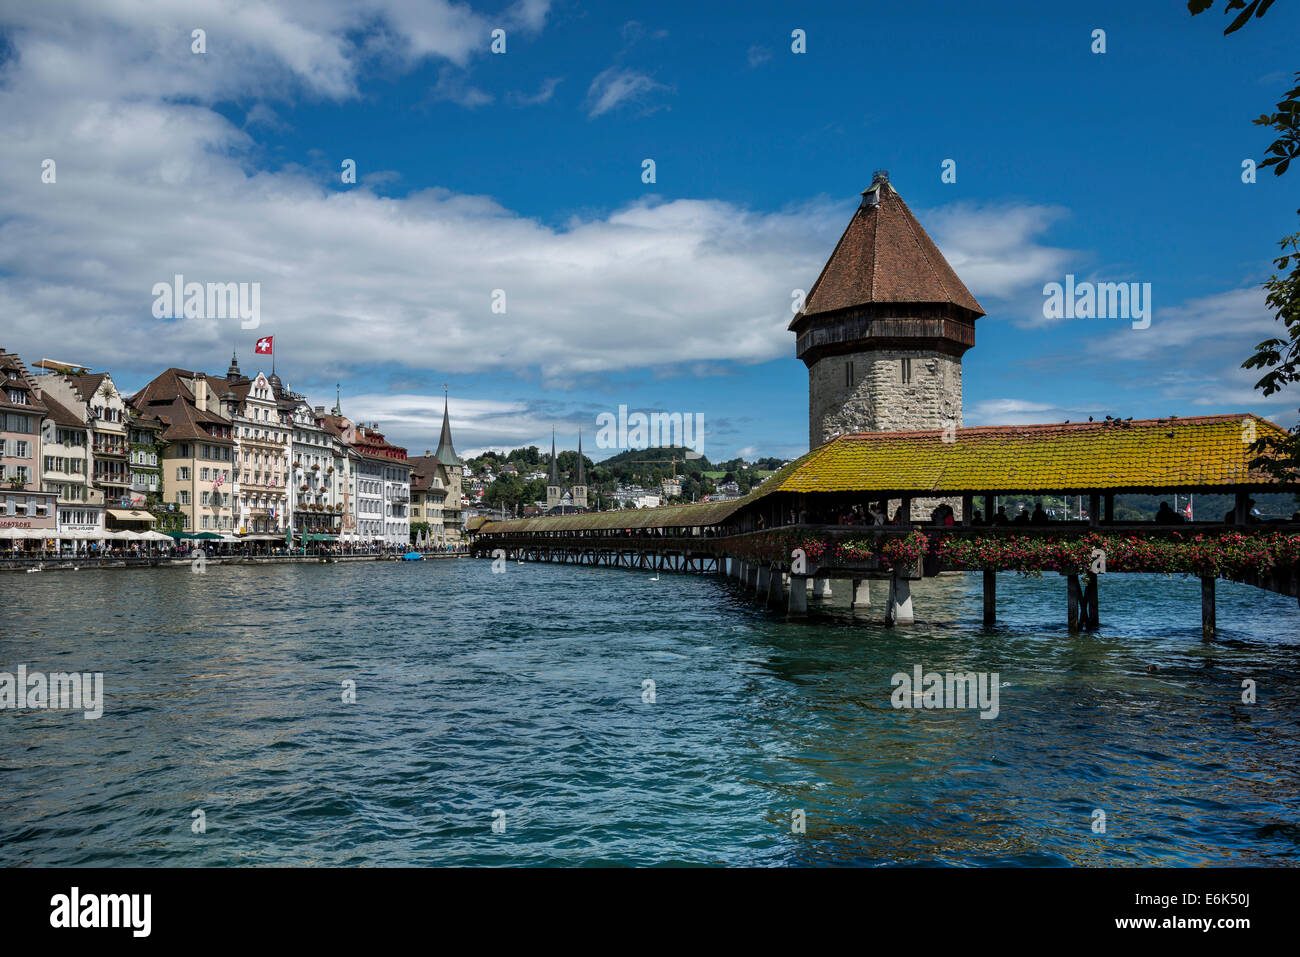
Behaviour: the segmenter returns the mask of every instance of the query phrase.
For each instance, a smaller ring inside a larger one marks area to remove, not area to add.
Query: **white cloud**
[[[252,166],[263,124],[288,115],[250,109],[241,128],[204,103],[233,94],[272,95],[280,83],[304,85],[320,95],[352,96],[357,71],[384,36],[359,49],[343,34],[359,21],[343,3],[245,3],[260,31],[233,16],[232,3],[198,0],[187,14],[143,0],[76,7],[112,29],[74,34],[42,6],[8,14],[16,53],[0,76],[0,165],[29,172],[0,192],[0,302],[6,348],[110,368],[125,381],[151,376],[169,365],[219,371],[235,343],[246,357],[254,335],[276,334],[283,376],[304,368],[329,381],[362,366],[537,374],[550,386],[633,368],[714,370],[791,355],[789,294],[812,283],[852,213],[853,204],[816,199],[773,213],[708,199],[645,200],[552,225],[519,215],[489,198],[430,188],[402,198],[381,197],[373,188],[393,181],[393,171],[361,169],[361,185],[343,191],[335,166],[261,171]],[[260,282],[263,327],[245,332],[233,321],[153,319],[152,287],[180,273],[193,282]],[[943,245],[950,258],[978,263],[993,245],[1035,262],[1045,214],[987,207],[935,212],[950,232]],[[469,56],[471,34],[489,25],[462,5],[389,2],[358,7],[394,29],[427,8],[433,23],[460,24],[444,37],[411,34],[409,50]],[[207,21],[209,58],[189,61],[189,26]],[[1034,277],[1031,268],[1018,277],[992,276],[988,288],[1008,291]],[[520,23],[541,21],[546,4],[511,7]],[[40,183],[40,161],[49,156],[58,162],[57,184]],[[442,407],[436,397],[417,397],[426,417]],[[490,310],[495,289],[506,292],[506,314]],[[619,96],[607,89],[596,98],[610,109]],[[513,435],[497,423],[484,438]],[[519,440],[548,431],[527,426]]]
[[[1077,410],[1052,404],[1011,398],[996,398],[975,402],[963,411],[963,426],[974,426],[1018,424],[1036,424],[1062,422],[1077,414]]]
[[[562,78],[546,78],[542,83],[537,93],[531,95],[516,91],[511,92],[507,98],[511,103],[522,106],[538,105],[543,104],[551,100],[558,86],[562,82]]]
[[[434,101],[450,101],[468,109],[472,109],[490,104],[494,101],[493,95],[473,86],[462,72],[444,67],[440,72],[437,82],[430,92]]]
[[[1010,301],[1022,300],[1031,293],[1039,294],[1044,283],[1061,277],[1067,263],[1078,254],[1073,251],[1045,245],[1042,236],[1068,213],[1061,207],[1026,204],[974,204],[962,202],[917,214],[940,248],[953,269],[977,298]],[[1037,304],[1041,320],[1041,298]]]
[[[747,55],[747,62],[750,67],[754,68],[771,59],[772,55],[771,51],[767,48],[760,45],[752,45],[749,49]]]
[[[629,68],[610,67],[596,76],[590,85],[587,96],[588,118],[595,118],[628,103],[641,102],[651,94],[668,88],[647,74]]]
[[[1238,364],[1251,353],[1257,343],[1285,331],[1273,318],[1265,302],[1265,292],[1258,286],[1236,289],[1195,299],[1173,306],[1162,306],[1160,302],[1161,287],[1157,286],[1152,289],[1153,311],[1151,325],[1145,329],[1134,329],[1127,323],[1121,323],[1121,328],[1089,345],[1090,354],[1110,360],[1127,361],[1165,360],[1177,355],[1183,362],[1232,355]],[[1074,320],[1112,326],[1114,320]]]
[[[91,90],[97,98],[193,98],[202,103],[251,96],[276,96],[296,87],[332,100],[356,97],[358,74],[371,63],[408,68],[429,57],[464,66],[476,55],[486,54],[494,26],[534,33],[544,26],[549,0],[520,0],[499,17],[486,17],[463,3],[438,0],[190,0],[183,4],[161,0],[62,0],[58,3],[5,4],[0,19],[16,36],[22,74],[49,94],[78,97]],[[191,30],[205,30],[207,53],[191,52]]]

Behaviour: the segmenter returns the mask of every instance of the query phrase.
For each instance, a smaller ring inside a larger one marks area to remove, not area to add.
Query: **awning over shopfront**
[[[322,534],[308,533],[303,536],[302,540],[305,542],[333,542],[337,541],[336,537]]]
[[[152,524],[156,519],[150,512],[136,509],[130,509],[110,508],[106,510],[108,516],[119,521],[126,522],[144,522]]]

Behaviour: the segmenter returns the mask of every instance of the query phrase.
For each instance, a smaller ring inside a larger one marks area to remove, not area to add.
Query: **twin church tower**
[[[562,511],[566,508],[586,509],[588,504],[588,488],[585,473],[585,464],[582,453],[581,434],[578,439],[577,462],[574,485],[570,488],[569,500],[565,501],[565,491],[561,483],[559,474],[554,431],[553,432],[551,460],[546,492],[548,512],[558,508]]]
[[[887,171],[877,171],[860,205],[788,329],[796,334],[796,354],[809,368],[810,450],[842,433],[942,429],[962,426],[962,356],[974,343],[974,322],[985,313],[890,183]]]

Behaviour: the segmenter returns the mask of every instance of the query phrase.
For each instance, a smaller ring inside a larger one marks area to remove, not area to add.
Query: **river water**
[[[1062,578],[999,576],[999,626],[980,626],[980,576],[950,575],[916,584],[917,625],[884,630],[879,602],[866,615],[831,606],[809,623],[785,623],[722,578],[514,563],[497,575],[486,560],[417,562],[89,571],[0,576],[0,671],[103,672],[105,713],[96,721],[68,711],[0,710],[0,865],[439,865],[460,864],[993,865],[1036,866],[1292,864],[1300,863],[1300,613],[1293,599],[1220,582],[1218,641],[1201,640],[1198,581],[1112,574],[1102,579],[1100,633],[1069,635]],[[998,673],[999,715],[988,721],[973,710],[904,710],[891,707],[892,674],[924,670]],[[1257,682],[1257,703],[1242,704],[1242,680]],[[343,702],[346,681],[355,681],[356,703]]]

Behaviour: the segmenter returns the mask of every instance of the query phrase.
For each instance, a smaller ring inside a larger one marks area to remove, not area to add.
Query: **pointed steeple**
[[[232,349],[232,357],[230,366],[228,368],[226,376],[228,380],[234,380],[243,378],[238,363],[236,353]]]
[[[553,434],[550,471],[548,482],[548,487],[559,487],[560,483],[558,471],[558,463],[556,451],[555,432],[553,428]]]
[[[578,459],[575,486],[587,486],[585,472],[585,467],[583,462],[581,432],[579,432],[578,443],[578,452],[577,450]]]
[[[444,415],[439,445],[437,451],[436,456],[441,463],[446,466],[457,466],[462,464],[454,449],[450,429],[449,418],[448,397],[445,389],[444,402]]]
[[[331,410],[333,415],[337,416],[341,416],[341,384],[336,383],[336,406]]]

